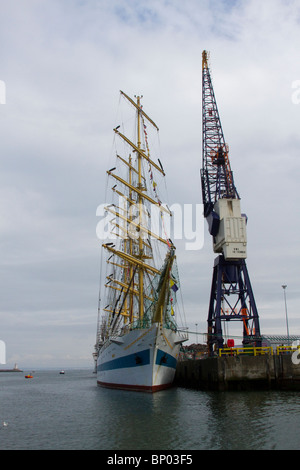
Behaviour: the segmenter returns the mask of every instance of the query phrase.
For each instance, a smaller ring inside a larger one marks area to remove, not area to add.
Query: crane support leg
[[[261,346],[261,339],[259,322],[259,318],[251,285],[245,259],[237,260],[225,260],[222,254],[215,259],[208,316],[208,347],[210,355],[224,346],[224,338],[222,324],[227,321],[240,321],[243,327],[243,342],[244,346]]]

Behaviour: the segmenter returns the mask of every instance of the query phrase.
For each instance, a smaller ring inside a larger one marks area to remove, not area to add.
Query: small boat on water
[[[60,375],[62,375],[66,373],[64,372],[66,371],[62,370],[60,371]]]
[[[33,378],[33,375],[32,374],[29,374],[25,375],[25,377],[26,379]]]

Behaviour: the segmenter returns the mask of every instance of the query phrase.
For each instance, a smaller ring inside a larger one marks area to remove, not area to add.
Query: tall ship
[[[159,187],[165,188],[165,172],[160,158],[154,158],[150,152],[150,142],[153,134],[158,134],[158,127],[145,112],[141,104],[141,96],[136,96],[134,100],[121,91],[120,98],[124,102],[132,117],[124,119],[126,123],[131,123],[134,130],[132,138],[127,136],[124,124],[118,126],[114,129],[116,141],[121,144],[123,153],[116,151],[115,166],[107,172],[108,180],[111,184],[109,203],[104,207],[101,232],[98,237],[105,238],[102,251],[106,261],[101,264],[97,333],[94,357],[98,385],[105,387],[137,391],[156,392],[170,387],[173,382],[181,345],[188,337],[184,322],[184,312],[181,308],[180,284],[174,245],[170,237],[171,218],[172,214],[167,204],[163,203]],[[179,318],[182,323],[179,327]]]

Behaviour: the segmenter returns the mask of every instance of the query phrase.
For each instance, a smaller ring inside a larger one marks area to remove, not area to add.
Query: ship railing
[[[249,347],[233,348],[235,347],[229,348],[220,348],[219,351],[219,357],[226,356],[239,356],[243,355],[256,356],[273,355],[273,349],[270,345],[266,347]]]
[[[150,328],[151,327],[153,323],[152,318],[150,318],[144,317],[146,318],[134,320],[133,322],[127,325],[123,326],[122,330],[122,334],[124,334],[123,331],[125,332],[129,330],[138,329]],[[180,332],[184,330],[182,329],[179,330],[176,324],[176,323],[171,320],[166,319],[163,324],[163,327],[169,329]]]
[[[149,318],[145,317],[146,318],[134,320],[133,322],[128,325],[128,327],[130,330],[137,329],[141,329],[148,328],[150,327],[152,323]]]
[[[189,338],[189,336],[188,327],[181,327],[177,329],[176,330],[180,336],[182,338],[183,342],[188,340]]]

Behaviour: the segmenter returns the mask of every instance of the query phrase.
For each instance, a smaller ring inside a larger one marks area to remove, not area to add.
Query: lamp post
[[[195,323],[196,329],[196,344],[198,344],[198,334],[197,329],[198,323]]]
[[[282,286],[284,293],[285,308],[286,322],[287,333],[288,341],[288,346],[289,344],[289,332],[288,321],[287,308],[286,293],[286,289],[287,285],[282,285]]]

